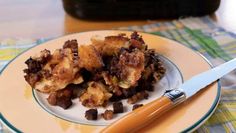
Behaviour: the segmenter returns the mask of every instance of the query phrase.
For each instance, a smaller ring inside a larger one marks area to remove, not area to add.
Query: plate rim
[[[191,126],[182,131],[183,132],[189,132],[193,131],[197,128],[201,126],[204,122],[208,120],[215,111],[219,103],[221,94],[221,83],[219,78],[217,81],[214,82],[217,82],[217,95],[215,100],[214,101],[214,102],[211,107],[205,115],[195,123]],[[213,68],[214,67],[212,63],[204,56],[199,52],[193,50],[189,48],[191,50],[196,53],[208,63],[211,68]],[[184,45],[184,46],[188,48],[188,47]]]
[[[221,87],[220,80],[218,80],[216,81],[217,85],[217,94],[215,99],[211,107],[206,113],[204,116],[191,126],[187,128],[180,132],[188,132],[192,131],[201,125],[213,114],[220,100],[221,91]],[[84,33],[91,32],[108,31],[113,32],[111,31],[124,32],[133,32],[130,30],[90,30],[88,31],[80,32],[68,34],[56,37],[57,38],[51,39],[50,39],[44,42],[37,45],[31,47],[19,54],[11,60],[4,66],[0,72],[0,77],[1,75],[1,74],[7,67],[10,64],[17,58],[26,52],[32,49],[33,48],[43,44],[47,42],[53,41],[58,39],[64,37],[72,35]],[[213,68],[213,66],[212,64],[207,58],[197,51],[195,51],[192,49],[184,45],[183,45],[179,42],[175,40],[160,36],[155,34],[139,31],[138,32],[140,33],[147,34],[155,36],[157,36],[166,40],[170,40],[188,49],[197,54],[212,68]],[[21,131],[15,127],[9,122],[7,120],[2,114],[0,111],[0,121],[11,131],[19,133],[22,133],[22,131]]]

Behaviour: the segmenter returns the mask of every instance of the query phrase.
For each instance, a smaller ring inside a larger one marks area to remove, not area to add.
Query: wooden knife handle
[[[131,112],[115,122],[105,128],[100,132],[105,133],[122,133],[133,132],[141,128],[153,120],[161,116],[161,114],[162,114],[167,111],[173,107],[174,107],[174,104],[169,97],[165,96],[162,96],[162,97],[150,103]]]

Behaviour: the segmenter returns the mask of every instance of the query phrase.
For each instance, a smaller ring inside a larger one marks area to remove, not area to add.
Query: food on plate
[[[85,114],[85,118],[88,120],[97,120],[98,113],[97,109],[90,109],[86,111]]]
[[[101,114],[104,119],[107,120],[111,120],[113,117],[113,113],[115,113],[111,110],[105,110],[105,112]]]
[[[147,92],[143,91],[139,92],[138,92],[129,98],[128,97],[128,101],[126,101],[130,104],[133,104],[141,100],[146,99],[147,99],[149,95],[148,94]]]
[[[99,52],[97,51],[93,45],[81,45],[79,48],[78,52],[79,54],[79,68],[84,68],[89,71],[93,71],[97,69],[102,68],[104,66],[103,63],[102,58]]]
[[[143,104],[137,104],[133,105],[132,111],[133,110],[134,110],[138,108],[143,106]]]
[[[123,103],[118,101],[125,98],[129,104],[134,104],[139,101],[148,98],[148,94],[154,89],[154,84],[160,80],[165,73],[165,69],[157,53],[152,49],[149,50],[143,39],[137,32],[133,32],[129,38],[124,34],[109,36],[102,38],[95,36],[91,38],[91,44],[87,45],[78,45],[79,40],[69,40],[64,43],[63,47],[52,52],[46,49],[41,51],[38,55],[33,56],[26,60],[27,67],[24,71],[25,75],[25,79],[32,88],[43,93],[50,94],[47,99],[49,104],[55,106],[59,106],[65,109],[67,109],[73,104],[72,99],[78,98],[82,105],[89,108],[105,107],[111,102],[115,102],[113,105],[113,113],[123,113]],[[95,110],[90,110],[86,115],[86,119],[95,119]],[[108,119],[112,116],[110,111],[103,113],[104,119]]]
[[[78,46],[76,40],[66,41],[62,49],[57,49],[52,55],[49,50],[44,50],[39,53],[40,54],[29,58],[25,63],[27,64],[28,68],[23,71],[27,74],[25,75],[25,79],[31,86],[31,87],[41,92],[47,93],[54,92],[58,90],[64,89],[67,85],[72,84],[79,84],[83,82],[83,77],[79,74],[80,67],[78,67],[78,50],[76,50]]]
[[[49,98],[48,96],[47,100],[49,104],[54,106],[57,105],[63,108],[64,109],[65,109],[69,108],[72,104],[72,98],[73,94],[72,90],[66,88],[66,89],[61,90],[54,92],[50,93]]]
[[[109,93],[104,84],[100,82],[95,82],[93,81],[88,83],[88,87],[85,93],[83,93],[79,98],[81,102],[82,100],[82,105],[89,107],[106,106],[107,103],[109,99],[112,95],[113,94]]]
[[[119,113],[123,113],[124,112],[124,108],[122,102],[114,102],[113,105],[113,110],[115,114]]]

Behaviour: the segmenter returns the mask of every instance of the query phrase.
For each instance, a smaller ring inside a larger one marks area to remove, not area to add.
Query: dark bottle
[[[201,16],[212,13],[218,9],[220,2],[220,0],[63,0],[63,5],[66,12],[71,15],[75,17],[86,19],[103,19],[107,20],[126,19],[146,19],[167,18],[174,18],[190,16]]]

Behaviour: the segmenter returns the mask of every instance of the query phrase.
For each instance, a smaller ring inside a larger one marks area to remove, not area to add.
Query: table
[[[126,26],[136,25],[140,25],[149,24],[162,21],[167,21],[162,19],[154,20],[143,20],[121,21],[108,21],[110,22],[102,21],[88,21],[84,20],[76,19],[66,14],[63,9],[61,0],[4,0],[0,1],[0,40],[6,38],[14,38],[19,37],[29,39],[50,38],[67,34],[77,32],[92,30],[108,29]],[[236,0],[221,0],[222,2],[219,8],[216,13],[211,15],[211,17],[218,24],[224,28],[235,33],[236,33],[236,13],[235,15],[236,8],[234,7],[236,4]],[[227,128],[229,121],[225,124],[220,125],[222,130],[224,128],[227,132],[229,129],[229,127],[234,127],[231,125]],[[232,91],[226,95],[224,94],[223,100],[225,96],[230,101],[229,96],[231,96]],[[231,102],[225,101],[226,104],[231,104]],[[219,130],[218,126],[216,129]],[[236,94],[236,92],[232,93]],[[234,97],[231,98],[234,99]]]
[[[141,25],[148,24],[156,22],[164,21],[166,20],[147,20],[113,21],[108,22],[104,21],[89,21],[77,19],[74,18],[65,13],[63,9],[61,0],[2,0],[0,3],[0,38],[18,37],[27,38],[46,38],[60,36],[66,34],[83,31],[104,29],[108,29],[125,26],[137,25]],[[216,13],[211,16],[218,24],[226,29],[236,33],[236,7],[235,9],[236,1],[234,0],[221,0],[221,4],[219,8]]]

